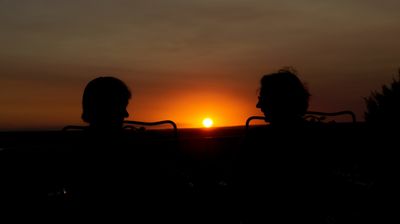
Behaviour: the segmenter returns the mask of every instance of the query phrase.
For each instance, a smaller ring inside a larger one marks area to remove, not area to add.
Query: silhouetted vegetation
[[[365,113],[365,121],[370,124],[377,125],[377,124],[384,125],[390,125],[388,124],[396,125],[400,124],[400,68],[399,70],[399,80],[393,79],[393,82],[389,85],[382,85],[382,92],[373,91],[369,97],[365,98],[367,109]]]

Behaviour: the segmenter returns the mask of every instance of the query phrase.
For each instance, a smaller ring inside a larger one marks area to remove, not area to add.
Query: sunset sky
[[[262,114],[255,107],[258,95],[259,81],[262,75],[275,71],[284,66],[294,66],[311,92],[310,110],[326,111],[353,110],[361,121],[365,107],[363,98],[395,78],[400,64],[400,0],[281,0],[277,1],[257,0],[78,0],[0,0],[0,130],[55,129],[72,124],[81,124],[81,99],[84,87],[92,79],[99,76],[115,76],[126,82],[134,95],[129,105],[130,120],[152,121],[170,119],[176,122],[179,127],[200,127],[204,117],[213,118],[216,126],[244,125],[247,116]]]

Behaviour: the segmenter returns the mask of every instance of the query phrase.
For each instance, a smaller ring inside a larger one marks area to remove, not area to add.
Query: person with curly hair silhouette
[[[308,158],[307,151],[301,150],[301,145],[310,145],[308,139],[303,137],[303,133],[308,133],[313,126],[308,124],[304,117],[307,111],[309,104],[310,93],[293,70],[284,68],[273,73],[263,75],[260,81],[259,97],[256,106],[264,113],[265,121],[269,123],[266,127],[260,126],[248,131],[235,165],[235,184],[240,203],[243,222],[248,223],[270,222],[279,223],[293,223],[297,222],[318,223],[320,214],[313,214],[309,211],[318,213],[316,207],[321,204],[315,199],[317,194],[313,190],[321,186],[320,181],[314,174],[314,165],[318,166],[315,161],[303,160],[303,158]],[[308,199],[310,206],[305,204]]]
[[[267,122],[269,122],[271,126],[289,126],[298,125],[304,123],[303,117],[307,111],[309,102],[310,93],[297,76],[295,72],[288,69],[282,69],[275,73],[264,75],[260,81],[261,85],[259,99],[256,107],[260,109],[264,114]]]

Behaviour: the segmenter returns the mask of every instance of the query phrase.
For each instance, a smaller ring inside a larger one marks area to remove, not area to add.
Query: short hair
[[[107,110],[111,107],[118,105],[127,104],[131,96],[131,92],[126,84],[122,81],[114,77],[108,76],[96,78],[89,82],[85,88],[83,95],[82,102],[83,111],[82,116],[83,121],[91,123],[96,116]]]
[[[261,80],[261,86],[260,95],[262,96],[267,91],[271,94],[274,99],[274,101],[278,101],[283,104],[288,111],[284,111],[289,113],[303,116],[307,111],[309,104],[309,98],[311,95],[307,89],[297,76],[295,71],[290,69],[285,68],[278,71],[279,72],[268,74],[263,76]]]

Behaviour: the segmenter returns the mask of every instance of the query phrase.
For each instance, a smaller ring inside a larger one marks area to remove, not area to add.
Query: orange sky
[[[64,1],[60,0],[16,1],[2,0],[0,4],[0,130],[42,129],[59,128],[69,124],[81,124],[81,96],[85,85],[93,78],[103,75],[113,75],[125,81],[133,91],[133,98],[129,106],[130,119],[148,121],[170,119],[178,123],[178,127],[198,127],[205,116],[213,117],[216,126],[243,125],[248,116],[261,114],[255,107],[259,80],[263,74],[275,71],[283,66],[293,66],[298,70],[300,78],[307,84],[312,94],[310,109],[324,111],[353,110],[361,121],[365,106],[363,100],[370,92],[391,81],[400,65],[400,16],[398,12],[400,2],[396,0],[329,0],[325,1],[307,0],[287,1],[246,0],[212,0],[192,1],[172,0],[144,1],[110,0]]]

